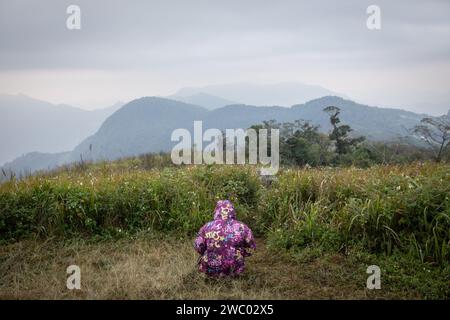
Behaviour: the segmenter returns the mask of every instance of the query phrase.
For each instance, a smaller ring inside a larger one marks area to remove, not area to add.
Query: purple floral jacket
[[[257,248],[251,231],[248,226],[241,222],[236,220],[235,210],[232,204],[229,200],[221,200],[217,202],[214,214],[214,220],[207,223],[200,230],[194,244],[195,249],[201,256],[199,259],[199,270],[211,276],[230,276],[239,274],[243,272],[245,266],[244,257],[251,255],[251,251]]]

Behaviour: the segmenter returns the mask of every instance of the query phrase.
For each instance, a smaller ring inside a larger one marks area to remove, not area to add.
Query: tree
[[[301,166],[307,165],[314,166],[324,165],[331,158],[329,150],[329,140],[327,136],[318,131],[318,126],[315,126],[306,121],[297,121],[294,123],[286,123],[282,125],[286,127],[292,126],[292,130],[285,132],[282,139],[280,150],[280,152],[285,163]]]
[[[353,138],[349,136],[349,133],[353,131],[350,126],[346,125],[339,125],[340,121],[339,115],[340,113],[340,108],[333,106],[328,106],[322,110],[330,115],[330,122],[333,128],[333,129],[329,136],[330,140],[335,141],[336,152],[339,156],[350,152],[355,147],[360,143],[366,139],[362,135],[361,137]]]
[[[441,162],[443,154],[448,147],[450,142],[450,118],[444,115],[444,116],[434,118],[428,117],[423,118],[419,124],[412,128],[412,133],[420,139],[426,142],[431,148],[434,154],[434,160],[437,162]]]
[[[290,165],[303,166],[307,164],[311,166],[326,165],[332,156],[328,149],[330,145],[328,137],[318,131],[319,126],[313,126],[310,122],[303,120],[296,120],[293,122],[289,122],[279,123],[273,120],[269,121],[265,121],[261,124],[252,126],[257,132],[261,129],[269,129],[274,128],[280,130],[280,157],[282,164]]]

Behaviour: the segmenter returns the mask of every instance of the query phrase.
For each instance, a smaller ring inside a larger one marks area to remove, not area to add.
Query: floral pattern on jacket
[[[244,258],[251,255],[252,252],[256,247],[252,232],[248,226],[236,219],[235,209],[229,200],[220,200],[217,203],[214,213],[214,220],[207,223],[200,230],[194,244],[195,249],[201,256],[199,259],[199,270],[211,276],[231,276],[239,274],[243,272],[245,267]]]

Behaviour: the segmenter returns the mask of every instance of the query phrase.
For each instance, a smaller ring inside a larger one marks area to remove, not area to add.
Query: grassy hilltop
[[[449,298],[450,260],[450,166],[445,164],[419,163],[404,165],[374,166],[368,169],[346,168],[282,169],[272,183],[262,181],[253,166],[199,166],[163,167],[164,156],[156,156],[150,160],[144,157],[67,168],[19,180],[13,180],[0,185],[0,288],[0,297],[101,298]],[[231,280],[211,281],[205,279],[195,271],[196,257],[191,245],[195,232],[211,218],[216,199],[229,198],[236,206],[238,218],[248,224],[257,236],[259,247],[256,255],[248,259],[248,270],[243,277]],[[72,292],[65,288],[65,268],[72,263],[80,265],[83,279],[82,291]],[[366,267],[373,264],[379,265],[382,271],[382,290],[366,290]]]

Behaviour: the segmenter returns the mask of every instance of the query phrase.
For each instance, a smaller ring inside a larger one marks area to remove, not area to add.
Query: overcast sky
[[[396,107],[433,114],[442,114],[450,108],[450,0],[408,1],[376,1],[226,0],[180,0],[114,1],[44,0],[36,1],[0,0],[0,93],[22,93],[55,103],[66,103],[86,108],[104,107],[119,100],[126,101],[143,96],[172,94],[181,87],[240,82],[264,83],[297,82],[320,85],[333,91],[342,93],[356,101],[379,106]],[[66,25],[66,9],[71,3],[81,7],[81,30],[67,30]],[[366,27],[367,7],[376,3],[381,9],[381,30],[370,30]]]

